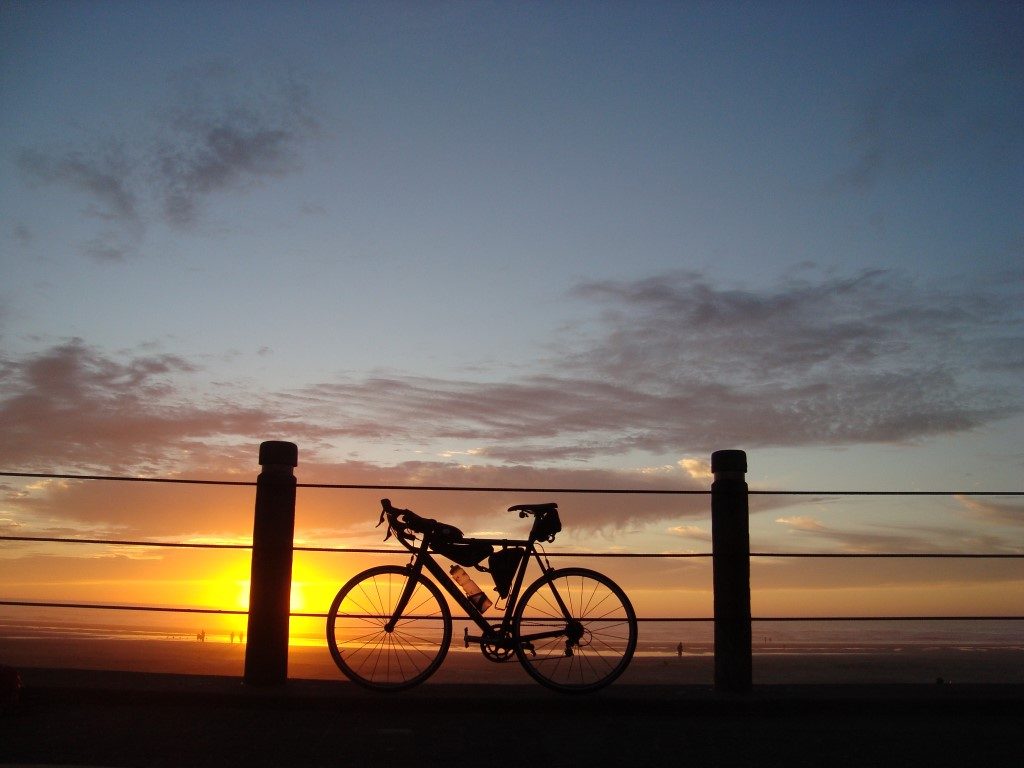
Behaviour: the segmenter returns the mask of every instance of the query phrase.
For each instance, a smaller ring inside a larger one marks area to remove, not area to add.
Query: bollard
[[[745,479],[747,454],[739,450],[722,450],[712,453],[711,462],[714,479],[712,486],[712,532],[714,611],[715,673],[715,690],[736,693],[749,692],[752,684],[752,641],[751,622],[748,489]]]
[[[287,679],[287,666],[291,581],[295,511],[296,481],[293,470],[297,465],[297,446],[291,442],[268,441],[261,444],[259,454],[262,471],[257,479],[252,552],[248,623],[244,676],[244,683],[255,685],[283,685]]]

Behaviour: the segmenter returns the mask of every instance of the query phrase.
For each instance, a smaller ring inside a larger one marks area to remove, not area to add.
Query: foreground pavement
[[[706,686],[616,686],[585,697],[559,695],[535,685],[427,685],[401,694],[378,695],[341,681],[293,680],[283,687],[254,688],[228,677],[42,669],[24,669],[24,700],[18,710],[0,715],[0,765],[185,766],[404,766],[505,765],[520,761],[547,766],[774,765],[799,766],[1017,766],[1024,751],[1024,687],[1014,685],[760,686],[746,696],[722,696]]]

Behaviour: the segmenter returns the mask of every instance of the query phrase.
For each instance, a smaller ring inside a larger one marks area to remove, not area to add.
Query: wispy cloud
[[[143,353],[113,356],[76,339],[30,356],[1,359],[0,427],[9,438],[0,447],[0,465],[49,466],[65,461],[127,467],[201,452],[203,439],[216,440],[224,452],[276,436],[303,441],[314,451],[359,442],[430,447],[440,461],[402,469],[402,474],[446,473],[466,462],[465,472],[506,472],[482,479],[500,486],[517,476],[527,484],[551,485],[550,474],[528,482],[531,474],[639,452],[677,457],[666,463],[680,487],[707,487],[707,453],[722,446],[811,446],[903,441],[966,430],[1021,411],[1021,380],[1013,370],[977,372],[990,340],[1018,344],[1023,337],[1019,284],[985,292],[964,287],[938,295],[892,273],[872,272],[846,279],[804,280],[755,291],[719,288],[700,275],[682,273],[629,282],[587,283],[576,293],[603,314],[587,333],[563,338],[556,363],[538,363],[537,371],[501,382],[391,374],[329,381],[285,393],[249,391],[222,397],[210,391],[185,400],[198,368],[180,356]],[[636,471],[625,484],[633,487],[641,478],[665,486],[664,473]]]
[[[774,522],[788,527],[794,530],[802,531],[823,532],[828,529],[818,520],[805,516],[792,516],[777,518]]]
[[[1024,501],[993,500],[967,496],[956,496],[955,498],[970,515],[973,519],[997,525],[1008,526],[1024,526]]]
[[[975,29],[972,34],[927,51],[912,51],[905,60],[894,62],[861,103],[860,118],[851,138],[856,160],[837,179],[842,186],[868,187],[883,177],[917,172],[940,160],[954,158],[961,163],[981,163],[982,170],[989,163],[1013,162],[1024,146],[1024,129],[1018,116],[1024,103],[1024,69],[1020,55],[1019,19],[1007,8],[1008,16],[987,30]]]
[[[87,153],[75,150],[53,154],[31,149],[24,149],[18,153],[18,163],[21,170],[39,182],[63,185],[76,191],[84,193],[93,206],[87,211],[92,215],[105,220],[135,221],[139,214],[136,194],[130,189],[129,179],[132,169],[132,162],[119,149],[108,148],[104,151]]]
[[[225,84],[235,84],[236,75],[219,69],[214,72],[214,88],[201,87],[192,80],[179,97],[180,103],[169,114],[163,133],[150,149],[154,185],[164,218],[173,225],[188,226],[194,223],[206,198],[215,193],[238,189],[261,180],[283,176],[298,169],[298,147],[316,129],[307,89],[291,82],[259,88],[255,97],[239,101],[236,90],[225,96]],[[197,75],[206,79],[209,72]]]
[[[109,135],[84,146],[21,149],[17,159],[22,172],[33,182],[63,187],[80,194],[86,202],[85,215],[102,221],[102,229],[81,247],[85,254],[110,262],[137,253],[148,225],[157,220],[179,228],[191,227],[201,219],[207,201],[214,195],[231,192],[294,172],[299,166],[300,145],[316,131],[307,90],[291,82],[255,84],[241,81],[240,75],[226,67],[209,67],[180,76],[174,103],[155,119],[148,131],[127,136]]]
[[[595,329],[564,339],[552,369],[497,383],[394,375],[322,383],[300,393],[310,414],[342,414],[352,428],[370,438],[430,437],[474,442],[479,456],[508,462],[577,460],[638,450],[700,456],[724,445],[797,446],[910,441],[930,435],[957,433],[1021,412],[1021,382],[1009,366],[1002,376],[985,364],[993,345],[1017,346],[1024,337],[1020,308],[1024,285],[1012,282],[995,289],[930,290],[892,272],[874,271],[847,278],[806,279],[757,290],[724,289],[696,273],[676,273],[634,281],[585,283],[574,294],[604,312]]]
[[[885,553],[916,553],[1017,552],[1021,549],[1018,543],[1005,536],[952,527],[918,526],[894,526],[881,530],[858,530],[827,525],[819,520],[808,516],[789,516],[777,518],[774,522],[786,528],[790,534],[827,552],[842,552],[860,554]]]
[[[301,476],[305,482],[561,489],[614,488],[645,489],[702,489],[707,486],[675,467],[660,473],[580,467],[543,468],[540,464],[464,464],[460,459],[476,453],[467,451],[434,460],[400,462],[389,466],[355,460],[325,461],[322,449],[340,438],[377,436],[391,428],[337,418],[327,422],[294,407],[295,401],[267,393],[200,394],[193,387],[193,378],[201,372],[194,363],[173,354],[108,354],[75,338],[32,356],[0,358],[0,431],[7,436],[0,446],[0,468],[27,471],[92,471],[167,476],[253,478],[256,469],[256,446],[264,439],[289,439],[301,444]],[[3,490],[6,507],[32,513],[28,519],[48,530],[85,525],[179,535],[194,530],[223,531],[250,524],[249,500],[241,512],[223,501],[205,506],[199,522],[167,510],[140,519],[137,509],[162,510],[168,505],[166,488],[119,490],[120,507],[112,510],[107,492],[97,484],[55,483],[30,488],[10,486]],[[707,512],[707,499],[701,496],[665,497],[584,496],[575,505],[574,530],[621,529],[652,522],[702,516]],[[435,494],[417,501],[428,511],[438,504],[438,515],[475,526],[485,519],[507,518],[504,507],[524,500],[523,492],[489,494],[486,504],[476,505],[455,494]],[[360,505],[340,510],[329,498],[304,502],[304,525],[327,527],[364,519],[375,507],[379,492],[371,492]]]
[[[671,527],[667,531],[669,535],[704,542],[711,542],[712,538],[710,531],[703,527],[691,525],[679,525]]]
[[[0,446],[0,465],[9,468],[39,469],[66,466],[115,468],[162,467],[193,450],[201,450],[201,439],[212,436],[261,434],[276,435],[287,429],[278,413],[268,413],[254,406],[235,406],[221,402],[203,404],[189,403],[177,387],[197,371],[195,366],[177,355],[139,355],[118,358],[99,351],[77,338],[37,354],[18,359],[0,357],[0,380],[4,389],[0,401],[0,429],[7,437]]]

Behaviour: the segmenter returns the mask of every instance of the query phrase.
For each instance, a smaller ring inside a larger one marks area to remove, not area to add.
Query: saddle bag
[[[537,514],[534,519],[531,535],[535,540],[545,542],[553,542],[556,534],[560,532],[562,527],[560,521],[557,509],[553,509],[543,513]]]

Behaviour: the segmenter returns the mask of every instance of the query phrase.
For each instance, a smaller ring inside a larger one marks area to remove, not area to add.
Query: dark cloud
[[[152,149],[153,179],[164,217],[172,224],[184,227],[194,223],[205,199],[211,194],[240,188],[263,179],[282,176],[298,168],[298,146],[316,129],[306,89],[290,84],[259,90],[260,97],[240,102],[234,96],[224,97],[224,83],[215,81],[215,88],[189,87],[180,96],[181,104],[170,113],[162,140]],[[221,72],[219,80],[234,83],[236,78],[231,72]]]
[[[62,185],[85,194],[91,203],[89,214],[108,221],[137,221],[139,214],[137,197],[131,190],[132,163],[120,152],[110,150],[86,153],[78,151],[49,154],[25,148],[18,155],[18,165],[25,174],[39,182]]]
[[[75,339],[24,359],[0,359],[0,431],[6,436],[0,445],[0,465],[7,469],[40,470],[65,466],[108,468],[161,467],[201,447],[203,438],[228,435],[276,435],[289,428],[276,413],[224,403],[198,404],[186,401],[177,386],[197,368],[175,355],[152,355],[116,359]]]
[[[1022,403],[1019,377],[975,374],[995,345],[1017,349],[1023,338],[1019,284],[988,291],[963,287],[929,290],[895,273],[875,271],[848,278],[792,282],[761,290],[722,289],[695,273],[679,273],[636,281],[587,283],[578,287],[575,295],[605,309],[602,318],[564,343],[553,370],[499,383],[393,376],[327,383],[301,393],[310,414],[343,413],[353,431],[372,439],[444,438],[478,442],[477,455],[514,463],[620,455],[632,450],[700,456],[723,446],[791,446],[894,442],[963,431],[1021,412]]]
[[[102,261],[116,261],[138,253],[147,225],[157,219],[177,227],[189,227],[200,221],[207,201],[214,195],[242,190],[266,180],[281,177],[299,168],[299,147],[316,130],[307,90],[292,83],[240,83],[238,75],[225,68],[190,73],[188,89],[179,85],[172,103],[148,130],[125,136],[110,135],[86,148],[22,149],[17,159],[24,174],[35,182],[60,186],[82,194],[88,204],[86,214],[103,222],[103,229],[82,246],[85,254]]]

